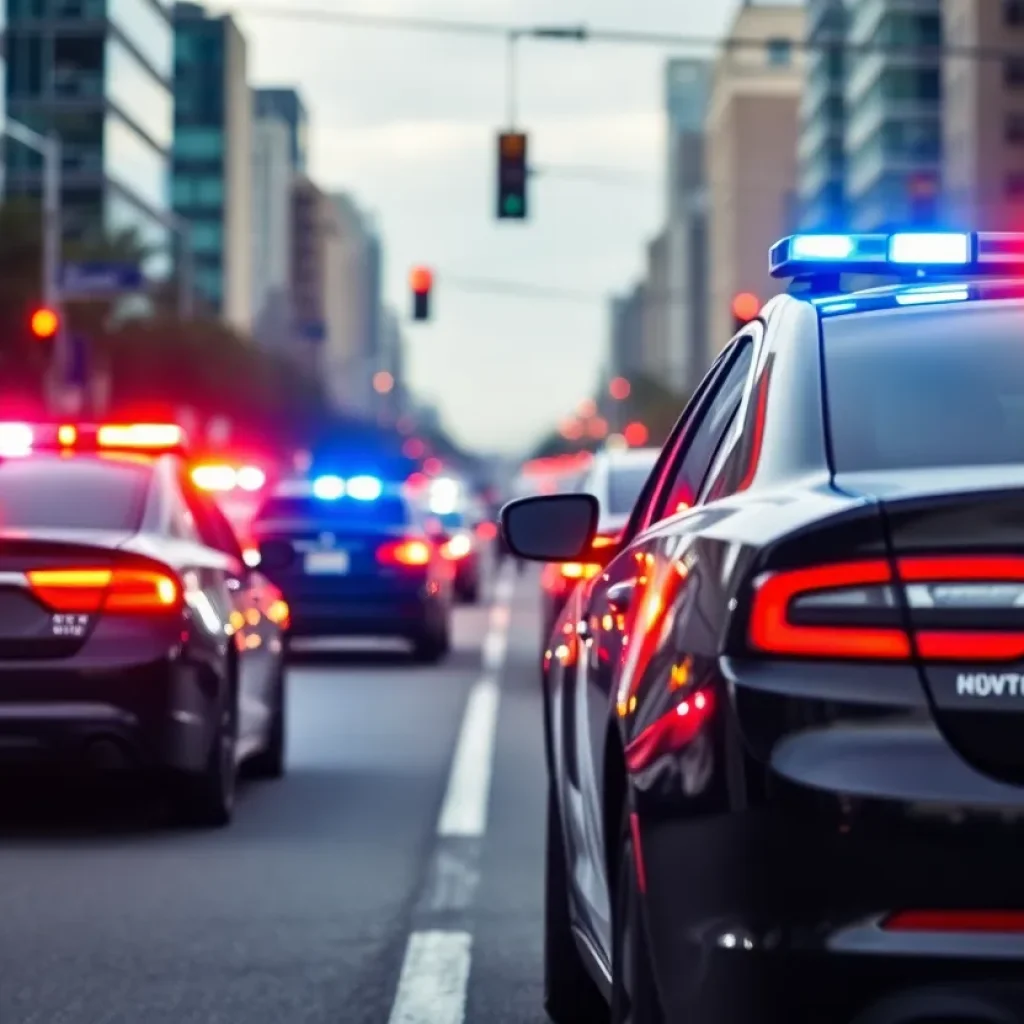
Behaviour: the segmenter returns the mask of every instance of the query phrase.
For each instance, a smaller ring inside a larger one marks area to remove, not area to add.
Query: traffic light
[[[50,308],[43,307],[35,310],[32,314],[30,321],[30,327],[33,337],[38,340],[52,340],[58,332],[60,323],[58,314]]]
[[[760,308],[760,301],[756,295],[747,292],[737,294],[732,301],[732,313],[734,324],[734,332],[741,330],[746,324],[757,318]]]
[[[498,135],[498,164],[497,219],[525,220],[527,216],[528,147],[526,133],[504,132]]]
[[[427,321],[430,317],[430,298],[433,281],[433,275],[427,267],[415,267],[411,273],[410,278],[410,283],[413,295],[413,311],[412,316],[414,321]]]

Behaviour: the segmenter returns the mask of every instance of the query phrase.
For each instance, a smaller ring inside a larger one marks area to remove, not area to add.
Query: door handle
[[[615,614],[623,614],[628,611],[634,594],[634,581],[630,580],[618,583],[609,588],[606,595],[606,599],[610,610]]]

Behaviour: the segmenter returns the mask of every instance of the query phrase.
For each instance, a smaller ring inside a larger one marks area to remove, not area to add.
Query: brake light
[[[590,563],[562,563],[560,566],[560,571],[563,578],[573,580],[588,579],[592,579],[602,571],[602,567],[598,564]]]
[[[120,567],[116,568],[80,568],[31,570],[26,574],[33,594],[53,611],[63,613],[92,614],[101,611],[123,614],[165,612],[180,608],[182,593],[179,582],[168,573],[147,568]]]
[[[1004,910],[911,910],[893,913],[883,923],[883,929],[892,931],[1016,934],[1024,932],[1024,912]]]
[[[428,565],[431,561],[432,553],[431,547],[427,542],[420,540],[404,540],[392,542],[383,546],[378,550],[377,557],[381,564],[393,566],[419,567]]]
[[[927,661],[1009,661],[1024,657],[1024,621],[1016,628],[990,628],[987,621],[978,629],[977,612],[987,612],[990,620],[1001,614],[1004,619],[1024,602],[1024,558],[1011,556],[915,556],[896,559],[896,577],[888,560],[878,559],[825,565],[765,574],[755,584],[747,635],[750,646],[758,652],[784,656],[826,659],[907,660],[915,651]],[[911,632],[904,627],[904,607],[911,614]],[[963,613],[963,627],[956,624],[955,613]]]

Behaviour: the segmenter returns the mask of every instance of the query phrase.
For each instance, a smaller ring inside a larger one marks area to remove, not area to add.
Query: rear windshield
[[[859,314],[824,321],[823,330],[826,394],[834,467],[837,472],[926,468],[942,466],[982,466],[1024,463],[1024,304],[991,302]]]
[[[650,466],[633,466],[611,467],[608,476],[608,514],[615,516],[624,516],[630,514],[650,473]]]
[[[137,530],[142,520],[151,472],[150,466],[144,464],[86,459],[44,459],[0,461],[0,529],[66,529]]]
[[[371,502],[353,500],[346,498],[331,501],[302,497],[270,497],[257,513],[256,522],[285,521],[304,521],[319,524],[329,523],[341,527],[388,527],[410,525],[410,512],[403,499],[385,496]]]

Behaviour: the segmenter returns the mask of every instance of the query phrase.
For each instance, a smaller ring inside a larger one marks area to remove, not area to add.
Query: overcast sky
[[[438,277],[432,323],[405,327],[407,363],[413,388],[440,404],[445,422],[461,440],[480,448],[519,450],[591,392],[607,349],[607,296],[628,286],[641,271],[644,244],[662,222],[664,153],[663,68],[667,50],[525,41],[521,47],[518,99],[521,125],[530,132],[532,163],[619,168],[634,175],[612,185],[553,179],[532,183],[530,225],[494,222],[494,135],[506,118],[505,52],[501,42],[319,24],[242,13],[240,22],[249,42],[250,78],[255,85],[297,84],[310,109],[312,174],[321,188],[347,190],[377,218],[385,249],[387,300],[408,318],[408,270],[417,263],[433,266]],[[311,7],[534,24],[580,24],[715,35],[723,31],[739,0],[307,0],[279,0],[277,9]],[[494,278],[583,291],[582,301],[554,301],[469,293],[444,284],[446,276]],[[236,9],[266,7],[270,0],[239,0]]]

